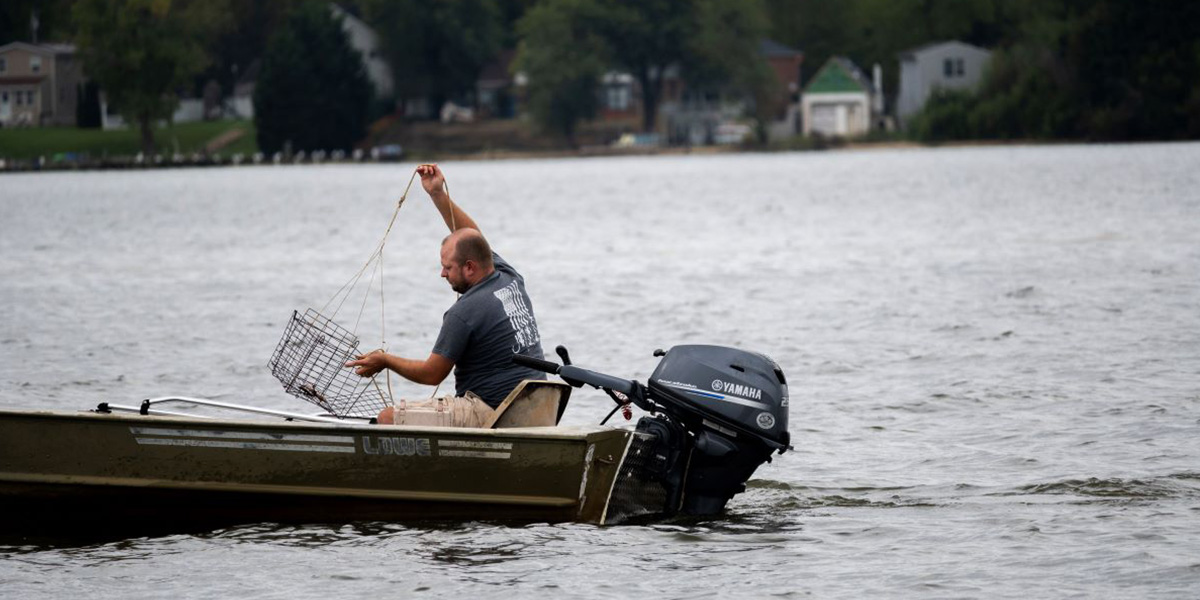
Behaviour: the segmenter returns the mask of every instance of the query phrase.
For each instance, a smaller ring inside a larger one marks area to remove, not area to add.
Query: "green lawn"
[[[140,150],[140,133],[135,129],[108,131],[59,127],[25,128],[0,129],[0,157],[15,159],[32,159],[43,155],[50,161],[56,155],[66,153],[86,154],[93,158],[137,155]],[[257,151],[253,121],[215,121],[180,124],[156,129],[155,135],[160,153],[169,154],[178,151],[185,154],[201,151],[209,142],[228,131],[238,129],[243,130],[243,136],[217,151],[226,157],[234,153],[252,154]]]

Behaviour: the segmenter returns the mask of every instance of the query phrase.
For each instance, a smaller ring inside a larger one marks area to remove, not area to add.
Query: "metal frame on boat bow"
[[[340,418],[324,415],[310,415],[255,407],[184,396],[168,396],[143,400],[140,406],[137,407],[101,402],[93,412],[108,413],[115,411],[137,413],[144,415],[169,416],[211,419],[212,416],[161,410],[151,410],[152,406],[170,403],[186,403],[214,408],[280,417],[288,420],[340,424],[349,424],[358,421],[372,422],[375,420],[354,417]]]

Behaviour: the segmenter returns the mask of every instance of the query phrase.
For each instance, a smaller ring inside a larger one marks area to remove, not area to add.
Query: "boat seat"
[[[495,409],[495,413],[489,422],[484,424],[484,428],[492,429],[522,427],[551,427],[558,424],[568,403],[572,387],[562,382],[539,380],[525,380],[518,384],[500,405]]]

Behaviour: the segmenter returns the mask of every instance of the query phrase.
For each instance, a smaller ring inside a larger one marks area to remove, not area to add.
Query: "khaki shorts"
[[[393,406],[383,409],[378,416],[378,423],[385,424],[423,426],[468,427],[482,428],[493,418],[494,410],[475,394],[468,392],[463,397],[451,396],[442,396],[419,400],[397,400]]]

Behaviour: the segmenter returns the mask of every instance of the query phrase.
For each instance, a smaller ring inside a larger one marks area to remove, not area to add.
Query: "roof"
[[[0,53],[6,52],[10,50],[19,49],[44,55],[72,54],[76,52],[76,47],[71,44],[59,43],[33,44],[16,41],[0,46]]]
[[[872,85],[869,80],[854,63],[844,56],[834,56],[827,61],[804,88],[804,93],[809,94],[858,92],[871,93]]]
[[[956,40],[946,40],[942,41],[931,42],[902,51],[896,54],[900,59],[904,60],[933,49],[944,46],[951,45],[965,46],[983,52],[989,52],[986,49]]]
[[[803,54],[799,51],[770,39],[764,38],[759,42],[759,53],[764,56],[769,58],[786,56],[787,57]]]

